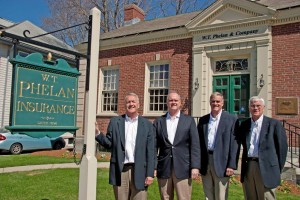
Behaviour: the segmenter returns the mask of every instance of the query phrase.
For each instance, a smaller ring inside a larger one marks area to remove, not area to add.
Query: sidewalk
[[[10,167],[4,168],[0,168],[0,173],[9,173],[14,172],[29,171],[43,169],[48,169],[65,168],[78,168],[81,166],[74,163],[64,163],[62,164],[52,164],[38,165],[22,166]],[[109,162],[98,162],[97,165],[98,168],[109,168]]]

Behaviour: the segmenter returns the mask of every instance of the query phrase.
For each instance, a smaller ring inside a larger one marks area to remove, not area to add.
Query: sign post
[[[98,69],[99,44],[100,36],[100,12],[97,8],[93,8],[90,13],[92,17],[92,23],[90,27],[91,28],[89,38],[89,48],[90,56],[87,68],[89,69],[87,75],[89,88],[86,92],[86,100],[85,119],[84,134],[85,132],[84,141],[84,146],[86,146],[86,152],[83,157],[81,163],[80,167],[79,186],[79,200],[96,200],[96,192],[97,170],[97,160],[95,156],[95,131],[96,111],[97,91]]]

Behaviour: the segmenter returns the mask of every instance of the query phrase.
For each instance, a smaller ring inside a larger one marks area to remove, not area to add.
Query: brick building
[[[97,120],[100,124],[102,131],[106,131],[107,124],[111,117],[124,113],[124,97],[127,92],[136,92],[140,98],[140,114],[152,120],[166,112],[166,96],[169,90],[178,90],[183,100],[183,111],[195,117],[199,117],[210,112],[209,97],[213,91],[221,91],[225,96],[225,102],[224,109],[241,117],[249,117],[248,102],[249,97],[256,95],[263,97],[266,101],[265,115],[279,119],[284,119],[296,125],[300,125],[299,109],[300,83],[300,55],[300,1],[294,0],[261,0],[257,1],[241,0],[217,0],[216,2],[204,10],[175,16],[145,21],[143,11],[135,5],[130,5],[125,8],[125,17],[126,21],[124,27],[101,35],[100,44],[98,97]],[[78,126],[83,128],[84,114],[84,91],[81,90],[78,112]],[[87,44],[80,44],[77,49],[86,53]],[[85,67],[83,62],[81,67],[83,75]],[[82,84],[84,84],[85,77],[81,76]]]

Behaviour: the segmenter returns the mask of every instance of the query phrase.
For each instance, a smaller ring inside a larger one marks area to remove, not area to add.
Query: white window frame
[[[119,81],[120,73],[119,66],[111,66],[107,67],[102,67],[99,71],[99,84],[98,91],[99,89],[98,96],[98,114],[96,115],[101,116],[102,115],[109,116],[116,116],[117,114],[118,109],[115,111],[103,111],[103,103],[104,103],[102,98],[102,94],[104,90],[104,71],[111,70],[118,70],[119,72],[117,83],[117,88],[116,90],[118,93],[119,89]],[[119,106],[118,103],[117,101],[117,106]]]
[[[165,113],[167,112],[167,110],[161,111],[150,111],[150,95],[149,91],[150,85],[150,66],[159,65],[163,65],[168,64],[169,66],[168,86],[168,90],[169,92],[170,84],[170,72],[171,70],[170,61],[165,60],[161,60],[161,61],[145,63],[145,82],[144,99],[144,115],[151,116],[160,116]],[[166,101],[165,103],[167,103]]]

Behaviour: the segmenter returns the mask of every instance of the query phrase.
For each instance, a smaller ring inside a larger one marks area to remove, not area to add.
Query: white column
[[[90,12],[90,15],[92,15],[92,24],[91,41],[91,45],[90,66],[86,66],[90,68],[89,79],[89,90],[86,94],[85,122],[84,131],[85,135],[84,140],[84,144],[86,144],[86,153],[83,157],[80,167],[79,186],[79,200],[95,200],[96,198],[97,167],[97,160],[95,156],[95,131],[96,111],[97,91],[98,69],[99,44],[100,36],[100,12],[97,8],[93,8]]]
[[[257,95],[261,97],[265,100],[266,104],[266,109],[264,110],[264,114],[268,116],[272,116],[272,73],[271,62],[269,52],[269,44],[270,44],[268,39],[264,40],[258,41],[256,41],[257,47],[257,70],[256,77]],[[261,74],[263,76],[264,84],[263,88],[259,86],[259,79],[261,78]]]

